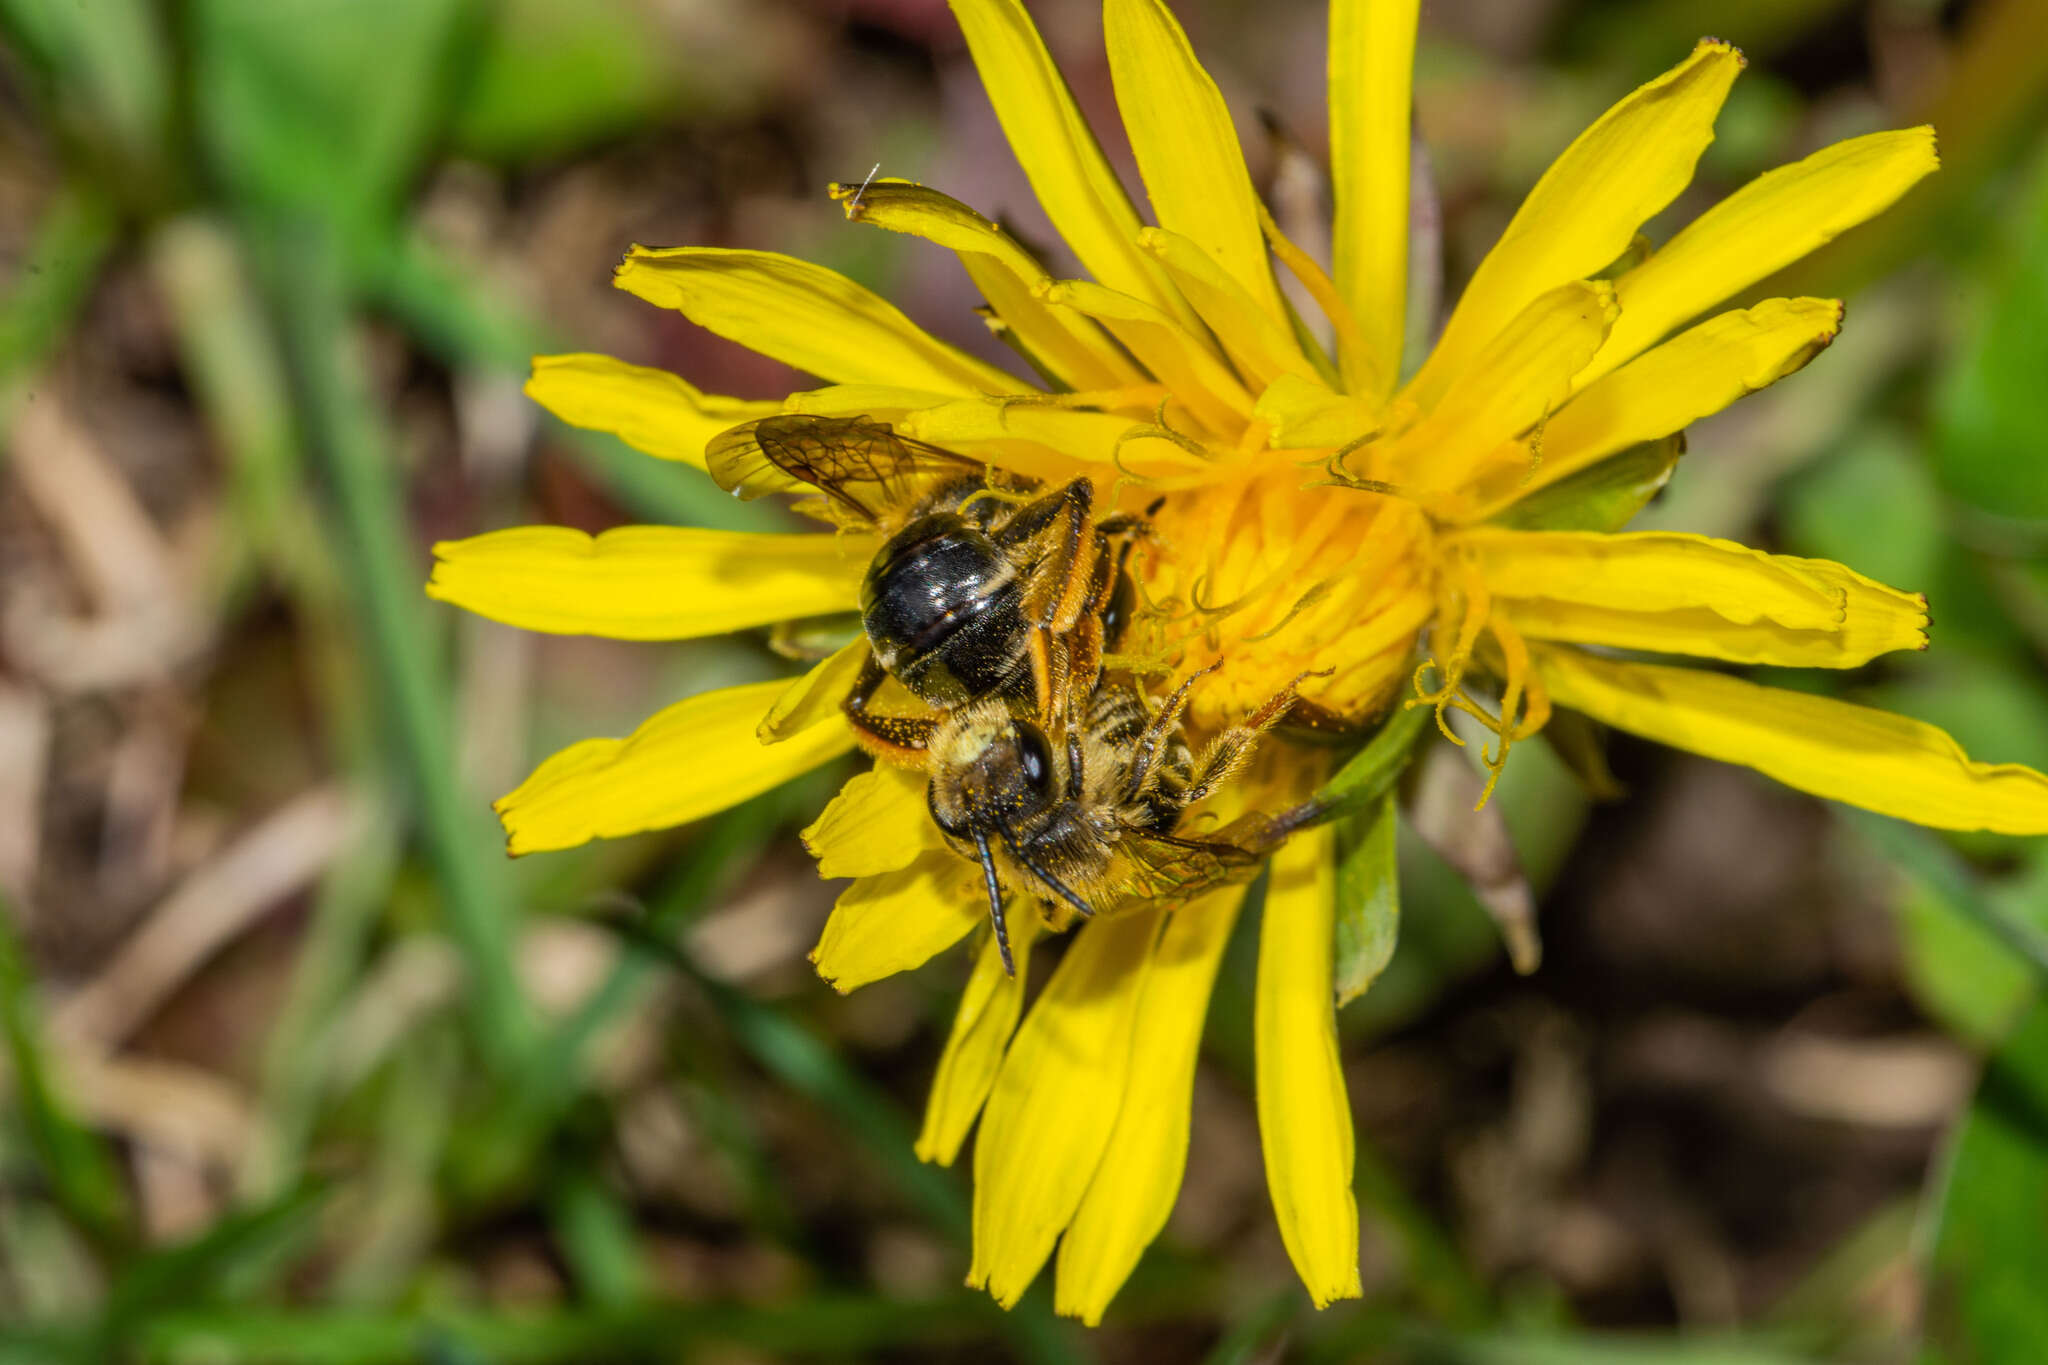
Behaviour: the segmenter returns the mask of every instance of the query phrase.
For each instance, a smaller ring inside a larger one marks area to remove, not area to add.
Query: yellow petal
[[[1614,319],[1611,285],[1595,281],[1566,284],[1537,298],[1479,352],[1471,368],[1449,390],[1433,411],[1382,450],[1368,447],[1371,459],[1384,461],[1389,481],[1434,490],[1455,490],[1504,443],[1534,428],[1563,403],[1574,375],[1598,349]]]
[[[857,204],[848,197],[847,217],[889,230],[919,236],[955,252],[986,299],[1004,323],[1014,329],[1027,348],[1073,390],[1105,390],[1140,384],[1146,379],[1089,318],[1047,300],[1041,288],[1051,280],[1037,260],[997,224],[943,193],[900,180],[882,179],[859,190]]]
[[[1603,350],[1579,381],[1582,386],[1633,357],[1668,331],[1885,209],[1939,164],[1932,127],[1869,134],[1830,146],[1799,162],[1766,173],[1704,213],[1641,264],[1616,280],[1622,315]]]
[[[786,620],[852,610],[875,543],[871,538],[728,532],[669,526],[629,526],[591,535],[566,527],[529,525],[434,545],[436,560],[426,594],[504,623],[535,631],[643,640],[696,638]]]
[[[596,353],[534,356],[531,375],[524,388],[526,395],[571,426],[611,433],[643,453],[704,467],[704,445],[712,436],[742,422],[775,413],[781,406],[774,401],[745,400],[706,394],[665,370],[632,365]]]
[[[1097,282],[1160,307],[1187,326],[1195,317],[1154,263],[1135,247],[1139,218],[1020,0],[949,0],[1008,142],[1049,219]]]
[[[1360,1294],[1358,1216],[1353,1192],[1354,1134],[1335,1030],[1333,955],[1335,877],[1333,833],[1327,825],[1296,835],[1274,856],[1261,933],[1255,1007],[1257,1105],[1267,1180],[1282,1238],[1291,1259],[1317,1307]]]
[[[990,1096],[975,1157],[973,1256],[967,1284],[986,1288],[1005,1308],[1014,1304],[1035,1276],[1079,1204],[1101,1160],[1124,1095],[1130,1069],[1132,1032],[1161,920],[1161,911],[1148,909],[1084,924],[1010,1047]]]
[[[825,267],[777,253],[717,248],[651,249],[635,245],[615,273],[615,285],[659,306],[675,309],[711,331],[806,372],[835,382],[892,384],[958,394],[1017,392],[1024,386],[1017,379],[918,328],[896,308],[866,288]]]
[[[837,901],[811,958],[820,976],[842,993],[902,971],[913,969],[956,943],[988,916],[987,903],[981,894],[980,869],[946,849],[924,851],[900,870],[858,878]]]
[[[1332,392],[1322,385],[1284,374],[1267,387],[1258,400],[1253,414],[1270,428],[1269,444],[1273,449],[1340,448],[1372,433],[1378,426],[1377,407],[1356,396]]]
[[[1262,388],[1284,372],[1315,381],[1318,377],[1289,326],[1269,315],[1255,297],[1196,241],[1166,229],[1149,227],[1140,230],[1139,241],[1163,266],[1221,342],[1236,366],[1254,388]]]
[[[1926,599],[1895,590],[1830,561],[1767,554],[1730,541],[1678,533],[1525,532],[1486,528],[1464,533],[1451,542],[1477,565],[1496,601],[1525,636],[1787,666],[1856,667],[1890,650],[1926,648]]]
[[[992,933],[983,942],[933,1079],[915,1152],[921,1160],[951,1166],[990,1091],[1019,1016],[1027,984],[1031,947],[1043,921],[1033,913],[1017,915],[1007,925],[1016,969],[1014,977],[1005,970],[997,941]]]
[[[1685,426],[1799,370],[1830,343],[1840,327],[1842,305],[1833,299],[1770,299],[1752,308],[1725,313],[1703,322],[1582,389],[1544,426],[1541,463],[1531,472],[1525,452],[1514,448],[1509,459],[1490,469],[1475,496],[1475,520],[1489,517],[1520,496],[1584,469],[1611,454],[1681,431]]]
[[[1130,1080],[1100,1164],[1060,1245],[1056,1268],[1055,1309],[1097,1326],[1107,1306],[1168,1219],[1179,1192],[1186,1163],[1196,1061],[1211,989],[1245,891],[1241,886],[1217,890],[1174,913],[1160,937],[1136,1020]]]
[[[1152,424],[1135,422],[1130,416],[1037,404],[997,405],[978,400],[962,400],[904,415],[895,426],[905,436],[989,460],[1013,472],[1060,484],[1075,476],[1077,463],[1102,466],[1103,475],[1119,460],[1125,473],[1164,477],[1206,468],[1209,460],[1168,441],[1131,441],[1129,436]]]
[[[1104,15],[1105,41],[1119,108],[1159,226],[1196,242],[1274,324],[1285,326],[1285,317],[1259,222],[1258,207],[1232,117],[1216,85],[1198,61],[1180,24],[1160,0],[1105,0]]]
[[[1567,281],[1590,276],[1608,267],[1627,250],[1640,226],[1671,202],[1691,179],[1696,161],[1713,139],[1713,122],[1744,59],[1729,44],[1704,39],[1683,63],[1625,97],[1575,140],[1537,183],[1494,248],[1481,263],[1411,390],[1425,408],[1447,389],[1495,335],[1533,299]]]
[[[1341,350],[1339,362],[1348,391],[1382,399],[1399,374],[1404,340],[1408,261],[1411,83],[1419,0],[1333,0],[1330,11],[1328,68],[1331,174],[1335,208],[1333,242],[1335,282],[1366,335],[1367,354]]]
[[[813,726],[840,716],[842,706],[868,659],[868,643],[864,634],[830,655],[785,688],[756,729],[761,744],[778,744]]]
[[[888,384],[838,384],[789,394],[778,407],[780,412],[833,416],[867,416],[879,421],[893,421],[903,413],[955,401],[955,394]]]
[[[2048,833],[2048,777],[2022,765],[1972,762],[1948,734],[1932,726],[1887,712],[1801,692],[1770,688],[1710,671],[1617,661],[1571,649],[1536,646],[1532,656],[1555,705],[1576,709],[1615,728],[1722,761],[1750,766],[1796,789],[1936,828],[2032,835]]]
[[[1171,393],[1215,433],[1235,433],[1252,407],[1252,397],[1204,338],[1194,334],[1167,313],[1142,300],[1089,281],[1060,281],[1048,287],[1048,297],[1100,321]]]
[[[853,748],[852,731],[842,722],[814,727],[789,743],[765,749],[754,736],[762,712],[787,683],[772,680],[704,693],[672,705],[647,720],[626,739],[591,739],[569,746],[542,763],[519,787],[495,803],[514,855],[576,846],[593,838],[614,837],[681,824],[730,807],[835,758]]]
[[[927,809],[924,773],[883,764],[849,779],[813,824],[801,832],[802,842],[818,863],[818,873],[823,878],[866,877],[903,869],[924,853],[947,847]]]

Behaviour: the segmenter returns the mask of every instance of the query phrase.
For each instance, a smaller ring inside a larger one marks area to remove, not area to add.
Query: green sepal
[[[1400,910],[1396,843],[1396,821],[1392,794],[1382,795],[1374,806],[1338,822],[1335,939],[1333,983],[1336,1006],[1341,1007],[1364,994],[1390,962],[1397,942]]]
[[[1665,486],[1685,448],[1683,432],[1637,445],[1523,497],[1492,519],[1492,524],[1516,530],[1588,531],[1610,533],[1622,529]]]

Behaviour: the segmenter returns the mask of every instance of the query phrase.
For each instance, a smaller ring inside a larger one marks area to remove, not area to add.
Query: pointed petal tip
[[[1746,69],[1747,59],[1741,49],[1731,42],[1711,36],[1703,36],[1697,42],[1692,55],[1696,57],[1709,52],[1725,53],[1731,55],[1737,64],[1737,70]]]

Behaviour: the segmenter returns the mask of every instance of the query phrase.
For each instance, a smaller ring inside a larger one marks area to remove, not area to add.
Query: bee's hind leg
[[[1195,763],[1182,800],[1184,805],[1190,806],[1206,798],[1238,772],[1249,759],[1260,737],[1287,715],[1299,700],[1296,689],[1303,680],[1316,674],[1305,672],[1296,677],[1240,724],[1228,727],[1206,746]]]
[[[871,653],[853,688],[842,702],[842,709],[862,746],[877,757],[900,766],[921,767],[938,722],[930,718],[876,715],[868,710],[869,703],[888,675]]]
[[[1088,609],[1100,539],[1092,522],[1094,487],[1087,478],[1078,478],[1018,511],[996,536],[1006,546],[1021,546],[1042,538],[1047,545],[1026,586],[1025,609],[1031,623],[1055,634],[1067,633]]]

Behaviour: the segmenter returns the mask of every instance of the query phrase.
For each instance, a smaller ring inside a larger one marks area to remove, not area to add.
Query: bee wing
[[[984,468],[979,461],[899,436],[889,425],[862,417],[835,417],[806,414],[779,414],[742,424],[713,437],[706,449],[707,468],[719,486],[746,500],[807,487],[825,493],[838,511],[865,525],[877,525],[885,509],[905,503],[920,478],[939,471],[950,473]]]
[[[1123,851],[1129,863],[1129,890],[1153,899],[1182,899],[1230,881],[1249,880],[1271,846],[1261,840],[1266,825],[1262,817],[1247,816],[1205,838],[1134,832],[1124,842]]]

